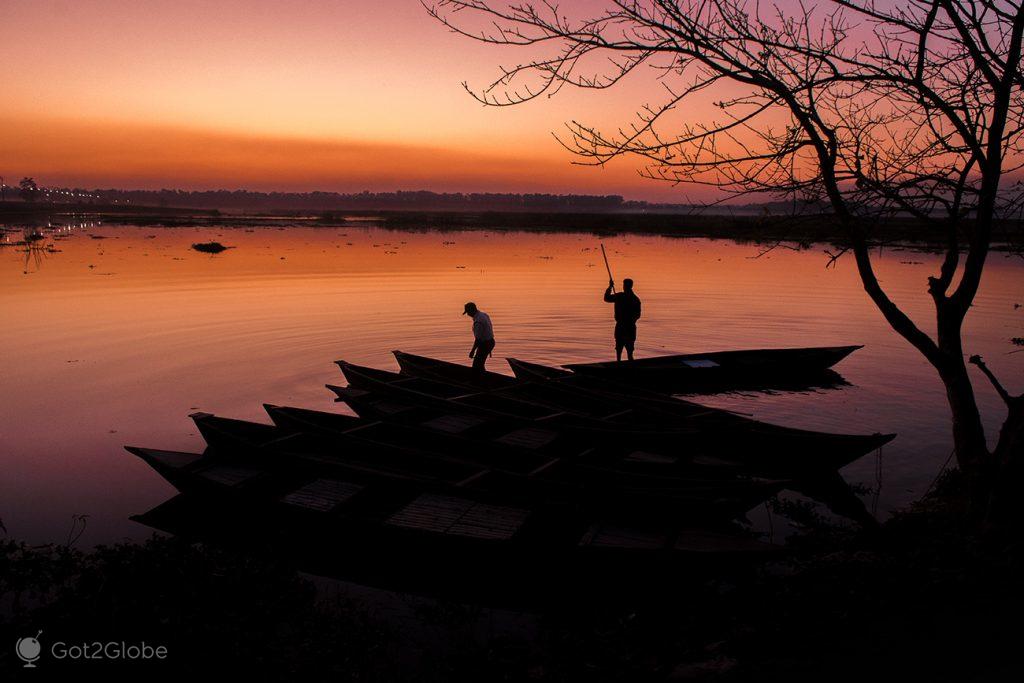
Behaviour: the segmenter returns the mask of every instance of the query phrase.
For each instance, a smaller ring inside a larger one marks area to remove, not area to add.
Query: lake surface
[[[3,324],[0,408],[0,517],[10,536],[35,542],[65,541],[75,515],[89,515],[81,545],[147,537],[152,531],[127,519],[170,498],[174,489],[121,447],[127,444],[186,450],[204,447],[188,415],[195,410],[264,421],[263,401],[345,412],[322,385],[344,381],[333,361],[339,358],[396,370],[392,348],[464,362],[471,343],[470,321],[461,315],[463,302],[471,299],[492,316],[498,344],[489,368],[508,373],[504,355],[553,364],[613,358],[611,308],[601,300],[607,278],[595,235],[484,232],[399,232],[370,227],[316,228],[297,227],[169,228],[82,224],[49,230],[33,254],[11,245],[0,249],[0,318]],[[769,395],[754,393],[702,397],[698,400],[787,425],[844,432],[898,432],[879,458],[869,456],[843,470],[848,480],[881,489],[867,501],[881,517],[925,492],[951,452],[950,427],[942,386],[927,363],[888,327],[862,290],[850,258],[829,269],[823,246],[800,252],[782,248],[756,259],[761,247],[725,241],[623,235],[604,239],[616,278],[632,277],[645,307],[637,344],[638,355],[761,347],[866,344],[836,368],[853,385],[837,390]],[[966,350],[980,354],[1013,391],[1019,390],[1024,353],[1014,354],[1009,338],[1024,336],[1024,287],[1024,261],[995,253],[966,325]],[[937,271],[937,256],[887,249],[876,260],[881,280],[897,301],[929,330],[933,319],[925,278]],[[983,380],[974,378],[992,439],[1003,415],[1000,400]],[[213,257],[190,250],[190,244],[214,240],[235,247]]]

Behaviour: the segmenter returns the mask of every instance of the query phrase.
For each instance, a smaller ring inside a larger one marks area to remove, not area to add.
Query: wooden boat
[[[658,356],[623,362],[604,362],[564,366],[565,370],[509,358],[515,378],[492,372],[475,373],[471,368],[404,351],[392,351],[403,374],[473,387],[478,390],[508,388],[519,382],[554,380],[570,382],[574,379],[602,380],[608,383],[608,388],[621,393],[651,391],[679,393],[710,393],[743,389],[780,389],[801,390],[847,384],[842,377],[828,369],[861,346],[843,346],[801,349],[772,349],[761,351],[729,351],[681,356]]]
[[[602,599],[631,599],[641,595],[663,600],[667,594],[690,594],[712,577],[719,579],[776,556],[781,547],[758,542],[731,529],[674,528],[670,525],[629,526],[598,520],[583,520],[548,543],[522,531],[505,541],[506,528],[497,528],[498,539],[460,540],[459,535],[468,531],[479,533],[473,524],[451,524],[453,506],[446,506],[433,528],[421,531],[390,522],[386,513],[373,517],[359,515],[352,499],[339,504],[318,495],[297,498],[306,505],[284,504],[259,499],[240,504],[230,496],[180,494],[131,520],[162,532],[256,558],[270,557],[300,571],[401,593],[440,597],[468,604],[520,608],[541,607]],[[468,523],[481,516],[481,508],[471,508]],[[395,522],[409,523],[409,515]]]
[[[516,378],[525,381],[543,381],[555,379],[563,379],[572,377],[576,374],[571,371],[560,368],[524,361],[514,358],[505,358]]]
[[[616,467],[622,461],[628,462],[630,468],[647,469],[649,473],[660,477],[667,476],[672,468],[714,476],[733,476],[738,473],[775,477],[794,476],[773,458],[758,458],[753,462],[741,457],[731,459],[726,456],[706,454],[693,446],[688,449],[676,447],[655,452],[587,431],[559,428],[537,421],[465,411],[456,405],[414,403],[395,397],[355,388],[327,385],[337,397],[361,417],[386,423],[391,427],[401,426],[423,433],[453,434],[463,437],[481,453],[494,453],[508,447],[531,452],[533,456],[552,455],[584,458],[588,464]]]
[[[483,392],[541,404],[553,410],[577,412],[600,418],[606,415],[635,416],[640,407],[650,423],[675,422],[681,419],[718,416],[727,420],[736,413],[706,406],[663,394],[588,376],[509,359],[510,366],[527,368],[532,375],[526,379],[518,380],[492,372],[476,373],[466,366],[437,359],[394,351],[403,374],[465,388],[470,394]],[[541,368],[562,374],[546,374]],[[630,411],[623,412],[623,405]]]
[[[355,473],[344,477],[301,471],[284,478],[279,464],[260,457],[246,457],[233,450],[211,449],[202,454],[127,447],[185,495],[223,502],[230,508],[242,507],[255,522],[265,520],[286,529],[286,536],[332,549],[340,537],[371,551],[395,553],[413,562],[424,553],[453,553],[476,562],[516,561],[526,556],[547,561],[582,553],[587,556],[642,553],[653,558],[668,555],[708,555],[762,553],[775,547],[741,536],[721,533],[712,528],[657,522],[652,529],[632,527],[633,539],[647,533],[648,544],[631,543],[622,523],[577,514],[574,510],[526,502],[516,505],[495,502],[491,496],[467,489],[456,494],[442,494],[411,485],[406,481],[374,478]]]
[[[480,391],[490,389],[501,389],[511,387],[520,383],[517,378],[490,371],[477,372],[471,367],[448,362],[433,358],[408,353],[398,350],[392,351],[402,372],[410,376],[436,380],[468,387]]]
[[[469,413],[494,417],[530,420],[596,443],[617,443],[671,455],[712,454],[728,459],[742,457],[746,463],[755,458],[771,459],[773,466],[786,468],[790,473],[837,469],[890,441],[895,435],[845,435],[794,429],[760,422],[722,411],[695,410],[701,406],[681,401],[674,411],[656,411],[647,406],[623,409],[622,404],[543,383],[524,383],[534,395],[532,401],[508,392],[522,392],[520,387],[489,392],[465,393],[465,388],[432,380],[407,376],[337,361],[351,386],[393,399],[410,406],[432,408],[443,413]],[[345,392],[328,385],[342,400],[346,399]],[[546,393],[545,404],[538,403],[537,392]],[[392,418],[401,417],[396,410]]]
[[[431,377],[423,374],[397,373],[336,361],[351,385],[358,388],[377,389],[386,386],[402,392],[414,392],[426,400],[440,400],[451,401],[470,410],[494,415],[544,420],[549,423],[584,427],[599,430],[608,428],[608,422],[618,426],[644,428],[655,425],[662,430],[669,428],[681,432],[694,431],[692,426],[679,420],[681,415],[715,414],[731,415],[727,412],[676,399],[671,404],[674,409],[671,415],[659,415],[646,409],[638,410],[632,407],[632,394],[626,404],[605,396],[592,396],[572,385],[559,383],[514,382],[503,388],[482,389],[457,379],[446,377],[445,373],[459,374],[468,368],[436,359],[422,359],[433,361]]]
[[[728,473],[791,479],[786,487],[824,504],[835,513],[869,526],[878,524],[835,469],[827,464],[838,459],[835,453],[824,456],[814,450],[802,452],[798,447],[791,452],[758,447],[728,455],[695,451],[693,444],[687,444],[685,449],[677,447],[629,448],[620,449],[613,439],[586,433],[558,433],[554,442],[564,448],[578,439],[592,446],[587,462],[619,473],[624,468],[641,470],[653,476],[664,476],[681,467],[686,472],[698,471],[705,473],[724,470]],[[353,388],[327,385],[360,416],[388,421],[393,424],[417,425],[423,428],[474,434],[480,429],[488,433],[499,418],[462,413],[446,414],[438,407],[408,403],[399,398]]]
[[[437,359],[394,351],[404,375],[429,380],[434,389],[440,383],[464,388],[465,392],[459,395],[460,401],[471,395],[483,393],[539,404],[555,411],[576,413],[601,419],[612,414],[614,420],[649,424],[681,426],[698,420],[702,428],[712,431],[733,429],[738,424],[746,428],[755,422],[731,411],[715,408],[634,386],[508,358],[509,364],[527,378],[515,380],[492,372],[476,373],[469,367]],[[395,379],[395,373],[384,373],[377,377]],[[491,388],[481,388],[482,383]]]
[[[614,361],[591,363],[569,364],[563,366],[574,371],[628,366],[634,368],[680,368],[687,371],[733,368],[753,373],[760,372],[782,372],[798,374],[802,372],[814,372],[830,368],[864,345],[849,345],[847,346],[718,351],[707,353],[657,356],[637,359],[623,363]]]
[[[413,482],[437,493],[449,494],[470,491],[496,499],[582,506],[592,510],[620,510],[631,516],[650,513],[685,514],[693,518],[732,519],[779,492],[786,482],[731,479],[702,479],[673,476],[658,477],[626,473],[616,477],[592,468],[573,467],[570,459],[555,458],[531,471],[495,466],[493,457],[486,463],[473,456],[431,452],[353,434],[347,431],[321,430],[316,436],[261,424],[198,413],[192,417],[209,445],[221,452],[233,453],[304,471],[342,471],[347,477],[354,473],[379,480]],[[313,416],[303,416],[308,423]]]
[[[862,346],[849,346],[723,351],[719,352],[651,357],[621,362],[572,363],[562,366],[575,373],[595,375],[620,382],[682,393],[691,391],[726,390],[742,388],[801,386],[817,378],[827,383],[833,382],[836,376],[828,370]]]
[[[403,541],[414,547],[439,551],[487,552],[489,546],[520,543],[524,538],[541,547],[563,541],[563,533],[579,533],[576,522],[567,514],[556,520],[545,511],[486,503],[469,490],[460,496],[445,496],[428,493],[404,480],[382,479],[353,472],[345,476],[314,473],[283,479],[280,468],[261,459],[240,457],[235,451],[213,450],[198,454],[129,447],[128,451],[141,458],[182,493],[223,500],[232,505],[247,505],[286,520],[289,515],[297,522],[296,531],[308,533],[301,525],[312,526],[312,537],[325,541],[335,534],[354,534],[383,545]]]
[[[561,482],[591,486],[595,484],[609,488],[629,487],[662,490],[716,489],[723,492],[750,489],[777,492],[784,482],[753,479],[744,475],[740,464],[711,458],[684,463],[662,456],[608,446],[588,447],[577,441],[559,438],[557,433],[513,421],[473,419],[469,422],[451,415],[411,424],[359,419],[322,411],[264,404],[275,424],[286,430],[326,435],[333,439],[344,438],[382,449],[398,447],[478,464],[496,470]]]

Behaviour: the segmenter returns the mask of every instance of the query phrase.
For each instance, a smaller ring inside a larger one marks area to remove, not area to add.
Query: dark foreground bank
[[[33,547],[7,539],[0,553],[0,643],[0,671],[28,676],[13,644],[42,630],[37,668],[72,673],[85,669],[153,675],[227,673],[273,679],[480,681],[803,680],[879,680],[984,681],[1009,679],[1019,669],[1020,611],[1024,604],[1019,578],[1024,564],[1021,543],[980,539],[963,528],[956,477],[948,477],[940,492],[885,524],[880,533],[870,535],[829,526],[812,515],[804,518],[806,532],[790,540],[790,553],[747,574],[699,581],[699,585],[667,585],[656,599],[608,586],[606,594],[570,595],[517,620],[509,612],[437,599],[395,596],[402,611],[367,603],[298,573],[285,561],[167,537],[82,551],[62,546]],[[167,647],[167,657],[160,660],[55,660],[54,644],[109,642]]]

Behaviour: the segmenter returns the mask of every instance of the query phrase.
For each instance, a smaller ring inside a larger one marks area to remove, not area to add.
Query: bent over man
[[[473,361],[473,368],[477,373],[483,374],[486,360],[495,347],[495,343],[492,324],[488,315],[478,309],[475,303],[467,302],[464,307],[464,315],[472,316],[473,324],[474,344],[468,355]]]

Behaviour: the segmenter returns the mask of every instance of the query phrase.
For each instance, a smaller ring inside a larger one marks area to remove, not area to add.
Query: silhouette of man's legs
[[[617,361],[621,361],[622,351],[626,350],[628,360],[633,360],[634,345],[636,336],[636,326],[625,323],[617,323],[615,329],[615,337],[616,355]]]
[[[492,340],[480,343],[473,361],[472,367],[475,372],[482,375],[485,369],[485,363],[487,358],[491,353],[495,346],[495,342]]]

